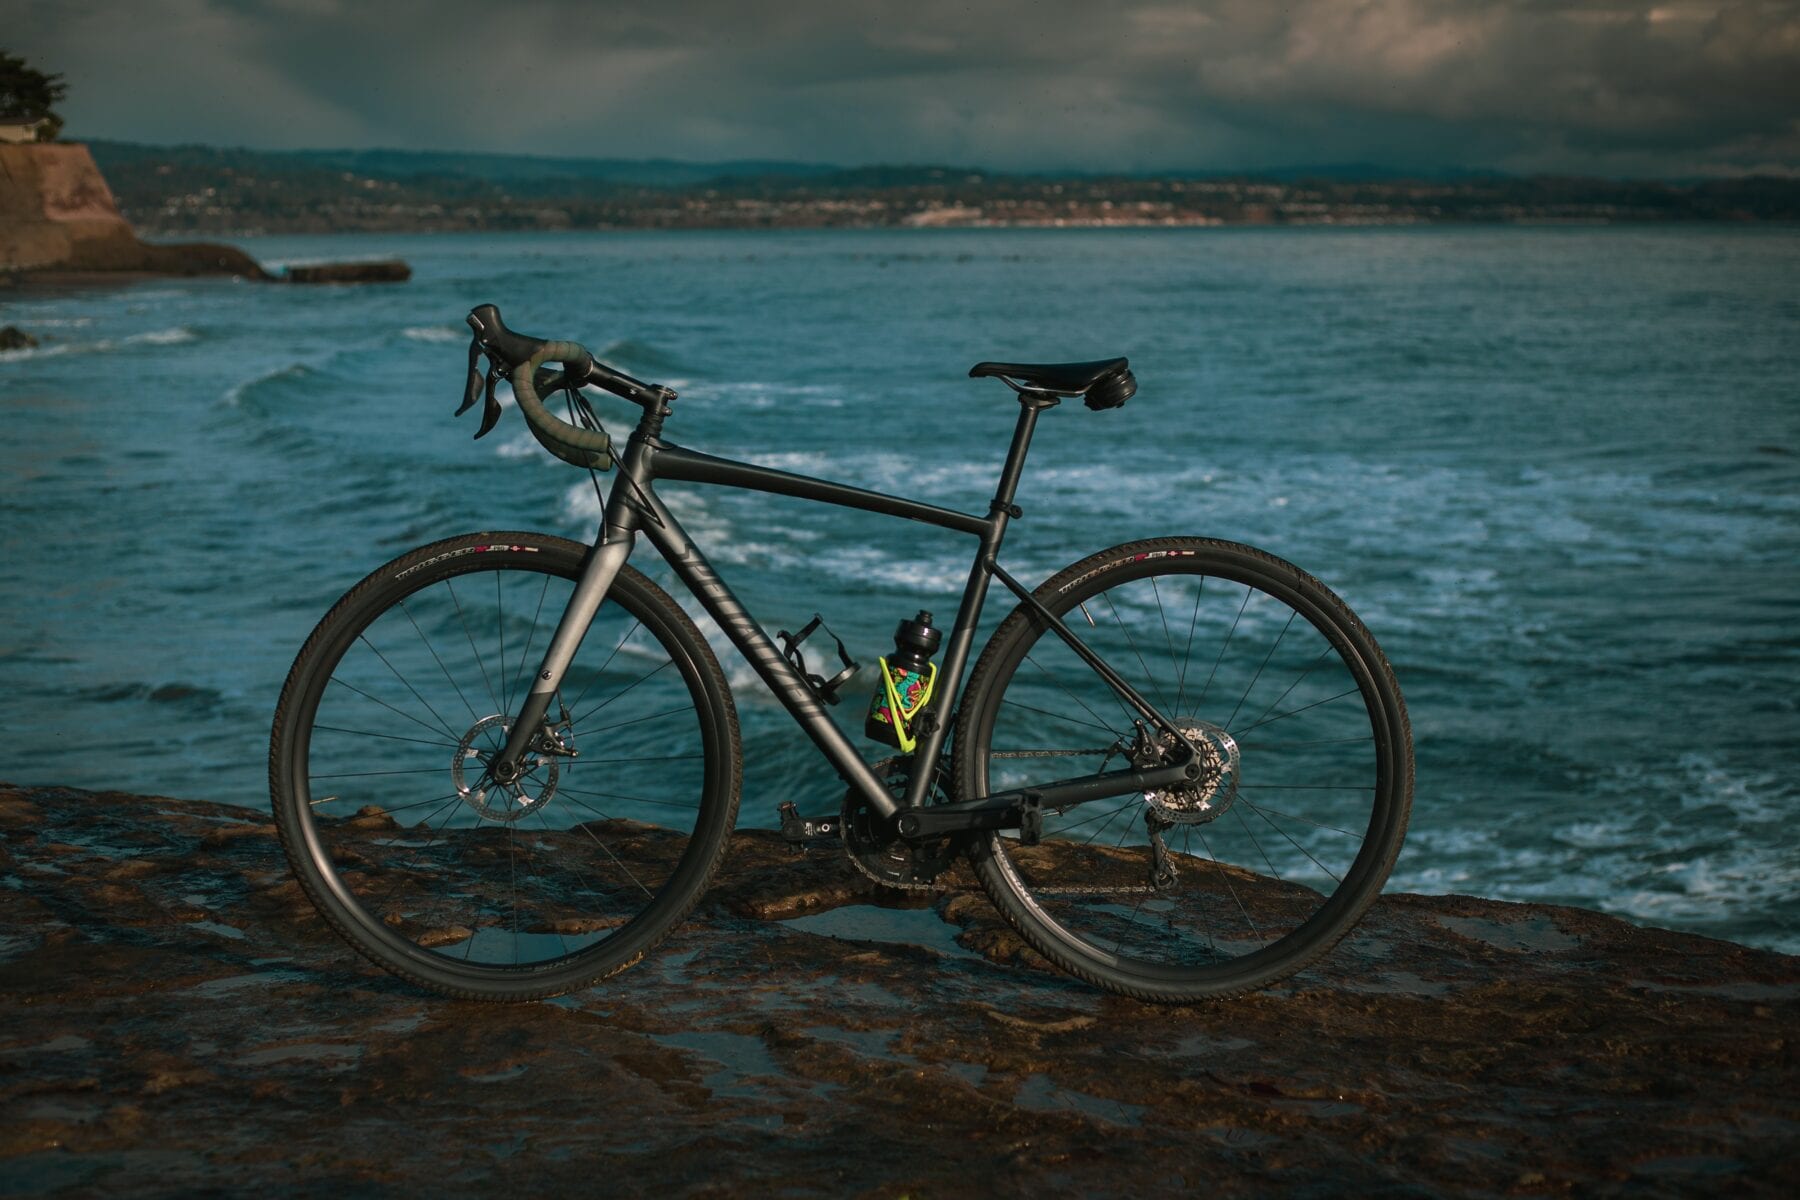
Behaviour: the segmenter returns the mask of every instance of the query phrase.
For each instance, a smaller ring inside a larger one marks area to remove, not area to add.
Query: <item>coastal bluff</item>
[[[0,1104],[0,1194],[434,1194],[561,1193],[967,1197],[1064,1195],[1789,1196],[1800,1194],[1800,959],[1567,908],[1449,896],[1385,895],[1345,943],[1304,973],[1254,996],[1198,1007],[1155,1007],[1104,994],[1048,968],[1003,925],[960,868],[939,893],[880,893],[830,853],[797,857],[770,831],[738,830],[716,884],[691,918],[642,962],[599,988],[551,1002],[505,1007],[449,1002],[371,968],[324,927],[292,880],[265,811],[159,797],[0,783]]]
[[[0,144],[0,277],[131,273],[169,275],[227,274],[261,280],[269,277],[256,261],[235,247],[206,243],[164,245],[142,242],[122,215],[87,147],[77,143]]]

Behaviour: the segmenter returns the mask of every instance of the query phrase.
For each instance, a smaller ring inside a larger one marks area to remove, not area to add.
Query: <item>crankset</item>
[[[890,823],[874,812],[854,787],[847,792],[841,812],[842,841],[848,859],[859,872],[880,885],[903,890],[920,890],[934,888],[936,879],[952,865],[962,850],[962,838],[955,835],[910,843],[895,836]],[[871,768],[897,798],[905,794],[910,778],[909,758],[892,758],[875,763]]]

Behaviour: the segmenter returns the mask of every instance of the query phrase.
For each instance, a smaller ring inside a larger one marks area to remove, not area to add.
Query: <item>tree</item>
[[[65,98],[67,89],[60,74],[46,74],[31,67],[24,58],[0,50],[0,119],[29,120],[35,118],[41,120],[38,135],[40,141],[54,140],[63,125],[60,116],[52,111],[52,106]]]

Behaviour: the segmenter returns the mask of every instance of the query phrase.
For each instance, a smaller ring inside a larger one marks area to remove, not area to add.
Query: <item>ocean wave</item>
[[[246,398],[265,386],[285,380],[296,380],[308,378],[317,374],[316,370],[304,363],[294,362],[266,372],[229,387],[222,397],[223,402],[229,407],[239,407]]]
[[[534,460],[548,463],[557,461],[551,456],[528,430],[522,430],[509,438],[494,445],[494,452],[497,457],[508,460]]]
[[[199,340],[200,336],[198,332],[186,326],[181,326],[168,329],[149,331],[127,336],[122,340],[122,344],[129,345],[149,344],[154,345],[172,345],[183,344]]]
[[[407,327],[401,331],[401,336],[409,340],[427,343],[450,343],[462,341],[469,336],[466,327],[453,327],[445,325]]]
[[[611,342],[598,352],[597,356],[602,362],[623,364],[635,374],[638,370],[657,369],[681,369],[684,365],[680,359],[654,344],[636,339],[627,338]]]
[[[70,344],[62,343],[48,346],[28,347],[4,351],[0,351],[0,363],[23,361],[53,357],[69,353],[72,348]]]
[[[147,331],[115,339],[109,338],[86,341],[61,342],[0,352],[0,362],[26,361],[75,354],[111,353],[125,347],[178,345],[199,340],[200,335],[190,327],[180,326],[167,329]]]
[[[171,706],[194,712],[210,711],[225,700],[224,694],[215,689],[181,681],[156,684],[143,682],[131,682],[93,687],[77,693],[76,698],[85,702],[98,704],[147,703]]]

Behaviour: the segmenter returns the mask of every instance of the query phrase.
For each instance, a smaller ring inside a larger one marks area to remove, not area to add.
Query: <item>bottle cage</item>
[[[842,641],[825,626],[820,615],[816,614],[796,635],[782,629],[776,633],[784,655],[812,688],[826,703],[835,705],[841,700],[837,690],[854,675],[859,665],[850,658]],[[821,627],[835,644],[843,669],[828,680],[820,675],[808,671],[800,645]]]

